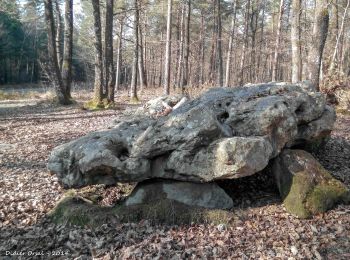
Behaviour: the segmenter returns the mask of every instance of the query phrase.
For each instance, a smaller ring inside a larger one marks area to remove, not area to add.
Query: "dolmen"
[[[285,206],[288,211],[302,218],[306,218],[329,209],[339,202],[349,202],[349,191],[345,185],[331,176],[308,151],[321,145],[331,133],[336,117],[334,109],[326,103],[325,96],[314,89],[309,82],[295,83],[271,83],[251,85],[233,88],[212,88],[197,98],[192,99],[161,97],[146,104],[142,113],[137,113],[132,119],[119,122],[110,129],[91,133],[83,137],[57,147],[52,151],[48,164],[48,169],[57,176],[60,183],[66,188],[78,188],[95,184],[113,185],[119,182],[138,182],[137,186],[125,201],[125,205],[137,205],[163,199],[173,200],[190,206],[207,208],[226,209],[233,207],[233,200],[215,182],[219,180],[236,179],[256,174],[268,168],[272,171]],[[157,116],[163,105],[168,111],[162,116]],[[181,102],[181,106],[176,106],[176,102]],[[172,105],[166,101],[172,100]]]

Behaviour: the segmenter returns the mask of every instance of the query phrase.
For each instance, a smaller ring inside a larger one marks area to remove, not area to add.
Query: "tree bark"
[[[108,102],[114,102],[114,97],[115,89],[114,91],[115,83],[115,73],[113,59],[113,12],[114,0],[107,0],[106,3],[105,36],[105,68],[107,96]]]
[[[241,55],[240,66],[240,70],[238,79],[239,85],[243,85],[244,81],[244,74],[245,56],[245,52],[248,47],[248,24],[249,16],[250,4],[250,0],[248,0],[248,2],[246,4],[245,19],[244,34],[244,41]]]
[[[292,3],[292,10],[291,29],[291,33],[292,55],[292,81],[293,83],[301,81],[302,66],[301,51],[300,27],[300,22],[301,4],[301,0],[293,0]]]
[[[138,101],[137,92],[137,80],[138,60],[138,36],[139,16],[139,9],[138,0],[134,0],[134,5],[135,13],[133,26],[134,38],[134,54],[132,66],[132,71],[131,88],[130,86],[131,94],[131,100],[134,101]]]
[[[121,57],[122,53],[121,51],[122,47],[122,43],[123,27],[123,18],[121,18],[119,26],[119,35],[118,39],[117,56],[116,73],[115,90],[118,91],[120,87],[121,62],[122,61]]]
[[[100,8],[100,4],[99,0],[91,0],[93,8],[94,23],[95,43],[94,41],[95,53],[95,70],[94,91],[94,100],[97,102],[102,102],[103,94],[103,69],[102,48],[101,23]]]
[[[280,0],[279,13],[278,23],[277,28],[276,37],[275,48],[272,65],[272,81],[277,81],[277,74],[279,55],[279,51],[280,53],[279,47],[280,49],[281,33],[282,23],[284,0]]]
[[[167,32],[166,47],[165,58],[164,77],[164,81],[163,86],[164,90],[163,90],[165,95],[169,95],[170,93],[170,75],[171,55],[171,33],[172,25],[171,27],[172,9],[172,0],[168,0],[167,22]]]
[[[233,41],[235,33],[236,16],[237,4],[237,0],[232,0],[233,10],[232,18],[231,23],[231,28],[230,32],[228,48],[227,55],[226,65],[225,82],[224,86],[227,87],[230,85],[230,76],[232,53],[233,45]]]
[[[189,81],[189,66],[190,40],[190,28],[191,8],[191,0],[187,0],[187,7],[186,9],[187,13],[186,22],[186,26],[185,24],[186,31],[185,36],[186,34],[184,45],[185,46],[184,51],[184,59],[183,78],[183,82],[182,86],[187,86]]]
[[[61,75],[58,62],[56,49],[55,32],[55,27],[54,22],[53,11],[52,0],[46,0],[44,1],[45,11],[45,19],[47,24],[48,36],[48,49],[49,53],[50,65],[52,66],[54,73],[53,73],[55,81],[55,90],[57,98],[59,103],[64,105],[68,104],[72,103],[71,102],[67,94],[66,94]]]
[[[60,71],[62,68],[63,58],[62,51],[63,31],[62,27],[63,23],[62,18],[61,11],[60,9],[58,0],[55,0],[56,19],[57,28],[56,29],[56,47],[57,57]]]
[[[344,12],[340,29],[336,36],[336,43],[334,49],[334,51],[332,57],[330,68],[329,67],[330,72],[334,71],[335,68],[339,65],[338,62],[339,62],[337,58],[339,51],[340,39],[341,39],[344,32],[344,26],[346,18],[350,3],[350,0],[347,0],[347,4],[344,10]]]
[[[327,0],[317,0],[316,2],[315,19],[314,23],[313,34],[310,48],[309,53],[308,74],[308,78],[314,85],[317,90],[319,90],[320,72],[323,53],[324,48],[328,33],[329,19],[328,5]]]
[[[64,49],[63,56],[62,73],[62,77],[66,92],[69,97],[71,97],[71,93],[72,71],[72,62],[73,40],[73,0],[65,0],[65,16],[64,39]]]
[[[221,15],[221,2],[220,0],[216,0],[217,2],[217,16],[216,14],[217,20],[217,35],[218,33],[217,42],[217,68],[218,70],[217,83],[221,88],[223,85],[223,68],[222,49],[222,34]]]

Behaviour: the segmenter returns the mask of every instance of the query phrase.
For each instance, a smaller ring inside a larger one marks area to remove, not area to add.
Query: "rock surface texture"
[[[207,208],[228,209],[233,207],[233,200],[226,194],[224,190],[214,183],[207,183],[201,184],[188,182],[174,181],[161,181],[155,182],[147,181],[138,184],[125,202],[126,206],[141,204],[150,204],[159,202],[161,200],[173,200],[189,206],[198,206]]]
[[[272,169],[275,176],[278,187],[285,206],[288,211],[302,218],[307,218],[318,213],[322,213],[331,208],[338,202],[344,202],[346,203],[350,201],[350,195],[349,191],[344,184],[332,177],[312,155],[302,150],[293,150],[285,149],[274,161]]]
[[[334,109],[326,105],[325,97],[320,93],[310,91],[310,87],[306,84],[267,83],[236,88],[219,88],[211,89],[198,98],[187,102],[166,116],[156,119],[146,115],[132,120],[119,123],[111,130],[96,132],[55,148],[50,156],[48,166],[49,170],[57,175],[61,183],[66,187],[80,187],[92,184],[113,184],[117,182],[138,182],[154,178],[159,178],[195,182],[209,182],[221,179],[232,179],[251,175],[264,169],[271,159],[279,155],[283,149],[307,142],[315,142],[325,137],[331,132],[335,117]]]

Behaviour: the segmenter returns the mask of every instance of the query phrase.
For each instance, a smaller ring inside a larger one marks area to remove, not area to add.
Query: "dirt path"
[[[46,169],[46,165],[49,153],[56,146],[96,130],[108,128],[114,119],[130,116],[130,112],[123,109],[92,112],[80,109],[78,105],[63,107],[34,102],[15,103],[11,106],[0,105],[0,253],[1,259],[13,259],[5,254],[24,253],[23,259],[38,259],[28,251],[45,254],[41,259],[53,258],[72,259],[80,255],[90,257],[132,258],[147,258],[152,259],[157,257],[165,259],[202,258],[234,258],[241,259],[256,258],[269,259],[277,257],[295,259],[305,258],[310,259],[350,259],[350,205],[340,205],[333,210],[309,220],[300,220],[285,212],[277,193],[270,189],[259,192],[262,183],[252,179],[236,188],[242,191],[233,210],[235,217],[230,226],[201,225],[179,226],[150,225],[146,220],[139,223],[124,224],[108,223],[97,229],[74,227],[53,224],[45,215],[62,195],[63,191],[59,185],[55,176],[51,176]],[[317,156],[325,167],[350,187],[350,117],[340,116],[338,120],[330,142]],[[52,253],[65,254],[58,257]]]

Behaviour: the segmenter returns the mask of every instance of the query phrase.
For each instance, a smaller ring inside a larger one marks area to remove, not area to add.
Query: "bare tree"
[[[301,49],[300,28],[300,22],[301,4],[301,0],[293,0],[292,3],[292,10],[291,29],[291,33],[292,55],[292,82],[294,83],[300,81],[301,81],[302,68]]]
[[[340,29],[337,35],[336,36],[336,42],[333,53],[329,70],[332,72],[338,64],[337,63],[337,57],[339,52],[340,38],[341,40],[343,33],[344,35],[344,26],[346,18],[350,3],[350,0],[347,0],[347,2],[344,12]]]
[[[283,8],[284,4],[284,0],[280,0],[279,13],[278,23],[277,27],[276,38],[274,54],[272,65],[272,81],[276,81],[277,79],[278,61],[280,49],[281,33],[282,24]]]
[[[227,87],[229,86],[230,82],[230,76],[231,62],[232,56],[233,42],[235,33],[236,19],[237,1],[238,0],[232,0],[233,9],[232,13],[231,26],[229,40],[227,55],[226,64],[225,82],[224,86]]]
[[[59,4],[59,0],[55,0],[56,21],[57,26],[56,27],[56,49],[58,62],[60,70],[62,69],[63,58],[62,51],[63,31],[62,26],[63,24],[61,12]]]
[[[137,80],[138,60],[138,44],[139,40],[138,39],[139,15],[139,9],[138,0],[134,0],[134,6],[135,12],[133,25],[134,39],[134,54],[132,66],[132,75],[130,91],[131,100],[134,101],[138,101],[137,92]]]
[[[57,98],[59,103],[64,105],[72,103],[71,102],[66,92],[64,87],[58,62],[56,49],[55,32],[55,27],[54,22],[53,11],[52,0],[46,0],[44,1],[45,11],[45,19],[47,24],[48,36],[48,47],[50,62],[51,67],[52,66],[53,70],[53,74],[56,82],[55,83],[55,90]]]
[[[117,55],[116,72],[115,90],[119,90],[121,66],[121,62],[122,60],[121,58],[122,52],[121,53],[122,46],[123,27],[124,23],[124,17],[122,17],[120,18],[119,27],[119,33],[118,40]]]
[[[62,77],[64,86],[69,97],[71,96],[71,92],[72,72],[72,63],[73,41],[73,0],[65,0],[65,14],[64,41],[63,64],[61,69],[62,73]]]
[[[105,54],[105,70],[106,80],[107,96],[108,102],[114,102],[114,97],[115,77],[115,73],[113,59],[113,14],[114,0],[107,0],[106,3],[105,35],[105,50],[104,48]]]
[[[185,46],[184,51],[184,59],[183,78],[183,82],[182,86],[187,86],[189,81],[189,64],[190,44],[190,30],[191,10],[191,0],[187,0],[187,5],[186,10],[187,8],[186,26],[185,24],[186,32],[185,36],[186,34],[184,45]]]
[[[101,22],[100,9],[100,4],[99,0],[91,0],[93,9],[94,24],[95,42],[94,40],[95,54],[95,71],[94,92],[94,100],[99,103],[102,102],[103,92],[103,71],[102,50]]]
[[[217,84],[220,86],[223,86],[223,68],[222,49],[222,34],[221,15],[221,2],[220,0],[216,0],[217,2],[217,12],[216,16],[217,22],[217,35],[218,33],[217,42],[217,61],[218,75],[217,80],[218,80]]]
[[[329,19],[328,5],[327,0],[316,0],[315,19],[314,23],[313,34],[310,48],[308,62],[308,77],[315,86],[317,90],[319,90],[320,72],[323,53],[324,48],[328,33]]]
[[[170,93],[170,74],[171,54],[171,32],[172,28],[171,24],[172,16],[172,0],[168,0],[167,22],[167,30],[166,49],[165,58],[164,77],[164,81],[163,86],[165,95],[169,95]]]
[[[246,50],[248,47],[248,26],[249,16],[250,4],[250,0],[248,0],[246,4],[245,12],[245,16],[244,35],[244,41],[242,49],[240,64],[238,81],[239,85],[243,85],[244,79],[244,72],[245,58],[245,54]]]

